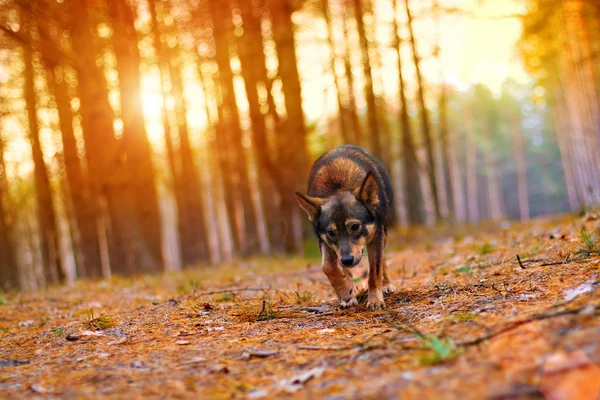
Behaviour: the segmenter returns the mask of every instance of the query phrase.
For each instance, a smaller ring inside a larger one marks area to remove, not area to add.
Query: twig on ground
[[[520,257],[519,254],[516,254],[516,257],[519,264],[522,269],[526,269],[522,262]]]
[[[458,346],[462,347],[466,347],[480,344],[495,337],[524,325],[534,322],[548,319],[560,316],[578,314],[590,305],[587,305],[582,307],[574,309],[566,309],[538,314],[516,321],[512,322],[497,330],[476,338],[457,343]]]
[[[194,298],[199,297],[217,294],[232,293],[248,291],[253,292],[264,292],[265,294],[270,291],[272,291],[283,295],[289,298],[289,295],[281,290],[275,289],[269,286],[265,288],[252,288],[248,287],[244,288],[235,288],[218,290],[199,293],[194,293]]]

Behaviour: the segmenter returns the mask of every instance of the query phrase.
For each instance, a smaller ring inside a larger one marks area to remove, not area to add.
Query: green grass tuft
[[[119,324],[117,318],[110,314],[102,314],[96,318],[94,316],[93,309],[89,309],[87,312],[88,316],[88,320],[84,321],[83,325],[86,329],[95,330],[104,330],[112,328]]]

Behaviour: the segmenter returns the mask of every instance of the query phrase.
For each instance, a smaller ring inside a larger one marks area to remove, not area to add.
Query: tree
[[[65,276],[62,266],[57,223],[47,167],[45,162],[39,134],[39,127],[37,115],[33,52],[32,48],[28,46],[23,46],[25,69],[25,97],[29,127],[29,137],[34,165],[34,174],[37,204],[38,227],[40,238],[40,246],[44,276],[47,284],[55,284],[64,282]],[[33,29],[30,24],[29,29]]]
[[[234,208],[233,201],[236,196],[241,202],[243,214],[243,239],[234,234],[235,238],[239,241],[242,255],[256,254],[259,250],[258,230],[257,219],[252,198],[248,169],[249,165],[247,155],[242,143],[242,133],[236,101],[230,59],[231,37],[230,33],[233,24],[229,7],[209,1],[211,16],[214,26],[215,58],[218,68],[217,84],[219,89],[220,99],[218,106],[218,117],[217,144],[222,162],[221,167],[223,179],[227,188],[225,195],[229,197],[227,204],[230,211],[230,219],[234,218],[231,224],[237,226],[236,214],[230,210]],[[237,186],[233,180],[237,176]]]
[[[440,204],[437,185],[436,168],[433,142],[432,138],[430,118],[425,99],[425,90],[420,65],[420,58],[417,49],[415,36],[413,30],[413,19],[409,4],[409,0],[404,0],[406,14],[409,31],[409,39],[412,51],[415,68],[417,83],[417,92],[420,110],[419,112],[421,121],[422,134],[425,142],[427,159],[427,171],[429,180],[429,184],[433,199],[435,215],[436,220],[441,220]]]
[[[183,97],[183,86],[178,65],[178,47],[166,48],[163,43],[159,22],[159,16],[163,21],[168,11],[164,4],[156,0],[149,1],[152,30],[157,56],[157,61],[161,75],[161,87],[163,98],[167,98],[169,92],[165,83],[165,77],[171,84],[171,94],[175,97],[176,109],[177,132],[179,136],[179,149],[175,148],[173,141],[174,131],[170,123],[167,109],[164,100],[162,106],[162,116],[166,145],[173,182],[178,214],[178,229],[182,262],[184,266],[190,266],[208,259],[208,246],[206,238],[206,228],[204,218],[204,206],[202,201],[200,184],[190,145],[189,134],[187,126],[185,101]]]
[[[114,135],[113,124],[113,113],[108,100],[108,90],[102,70],[96,65],[96,54],[88,7],[88,2],[72,2],[71,7],[71,29],[73,50],[77,53],[83,67],[77,69],[77,78],[86,158],[91,181],[90,187],[93,199],[99,200],[101,195],[105,198],[110,219],[110,230],[106,230],[111,270],[119,274],[130,275],[143,272],[154,272],[164,268],[152,257],[138,224],[136,216],[134,199],[129,184],[131,177],[126,164],[126,156],[123,151],[123,147]]]
[[[82,256],[81,265],[76,266],[79,277],[96,278],[102,277],[102,257],[100,247],[99,231],[97,222],[98,214],[96,199],[92,198],[92,194],[90,190],[89,176],[83,167],[78,152],[77,143],[73,129],[73,117],[71,107],[71,101],[68,90],[68,83],[75,83],[74,71],[68,73],[66,67],[57,66],[48,70],[48,78],[49,86],[53,92],[59,117],[60,128],[63,150],[64,166],[71,200],[73,205],[78,244],[76,240],[75,246],[80,248]]]
[[[278,138],[277,152],[279,160],[286,160],[286,163],[278,163],[282,175],[279,179],[282,184],[280,188],[281,208],[285,225],[283,231],[284,248],[286,252],[295,252],[299,254],[303,253],[302,234],[300,227],[300,213],[293,191],[303,189],[308,177],[309,163],[307,151],[306,129],[302,104],[302,91],[294,39],[294,26],[292,20],[293,7],[290,0],[283,0],[272,3],[271,14],[273,26],[273,36],[276,46],[279,65],[278,75],[281,79],[283,92],[285,99],[286,116],[284,130],[287,137],[285,141]],[[281,130],[278,135],[283,136]]]
[[[409,119],[404,77],[402,63],[401,52],[402,42],[399,31],[397,12],[397,0],[393,0],[394,17],[393,22],[393,38],[397,52],[397,56],[399,85],[398,92],[400,100],[400,123],[401,149],[400,153],[403,161],[403,178],[405,207],[409,224],[417,225],[425,222],[425,212],[423,204],[423,197],[419,173],[419,163],[413,138],[413,134]]]
[[[136,204],[135,213],[139,226],[148,250],[156,265],[163,265],[161,218],[150,146],[146,133],[140,95],[140,60],[137,35],[134,25],[134,17],[131,9],[124,0],[112,0],[107,2],[114,32],[111,39],[117,61],[116,67],[119,77],[119,88],[121,103],[121,117],[123,121],[123,145],[127,160],[127,169],[130,177],[129,184],[133,200]]]
[[[382,151],[379,132],[377,112],[375,96],[373,88],[373,81],[370,56],[369,55],[369,46],[366,34],[363,18],[366,13],[365,0],[353,0],[354,10],[359,38],[359,45],[361,53],[361,60],[365,82],[364,87],[365,98],[367,103],[367,117],[369,137],[369,145],[372,155],[381,160],[382,158]]]
[[[16,256],[16,244],[9,212],[11,204],[8,200],[8,192],[9,188],[4,157],[4,139],[0,134],[0,290],[18,289],[21,286],[18,278],[18,268]]]

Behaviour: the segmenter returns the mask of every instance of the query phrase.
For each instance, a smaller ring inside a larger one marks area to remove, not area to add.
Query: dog
[[[318,240],[322,258],[322,268],[344,308],[358,304],[357,294],[351,270],[361,261],[366,246],[369,265],[367,307],[372,310],[386,309],[382,293],[390,293],[396,290],[389,277],[383,251],[387,241],[387,229],[392,210],[393,190],[389,175],[382,163],[362,148],[350,145],[343,145],[323,155],[314,162],[309,177],[307,195],[295,192],[299,204],[308,216]]]

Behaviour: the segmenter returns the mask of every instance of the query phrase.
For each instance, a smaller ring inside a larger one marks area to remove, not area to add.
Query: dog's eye
[[[327,230],[327,234],[331,239],[332,237],[332,239],[336,237],[336,232],[334,230],[330,229]]]
[[[350,228],[351,232],[358,232],[360,228],[360,224],[352,224]]]

